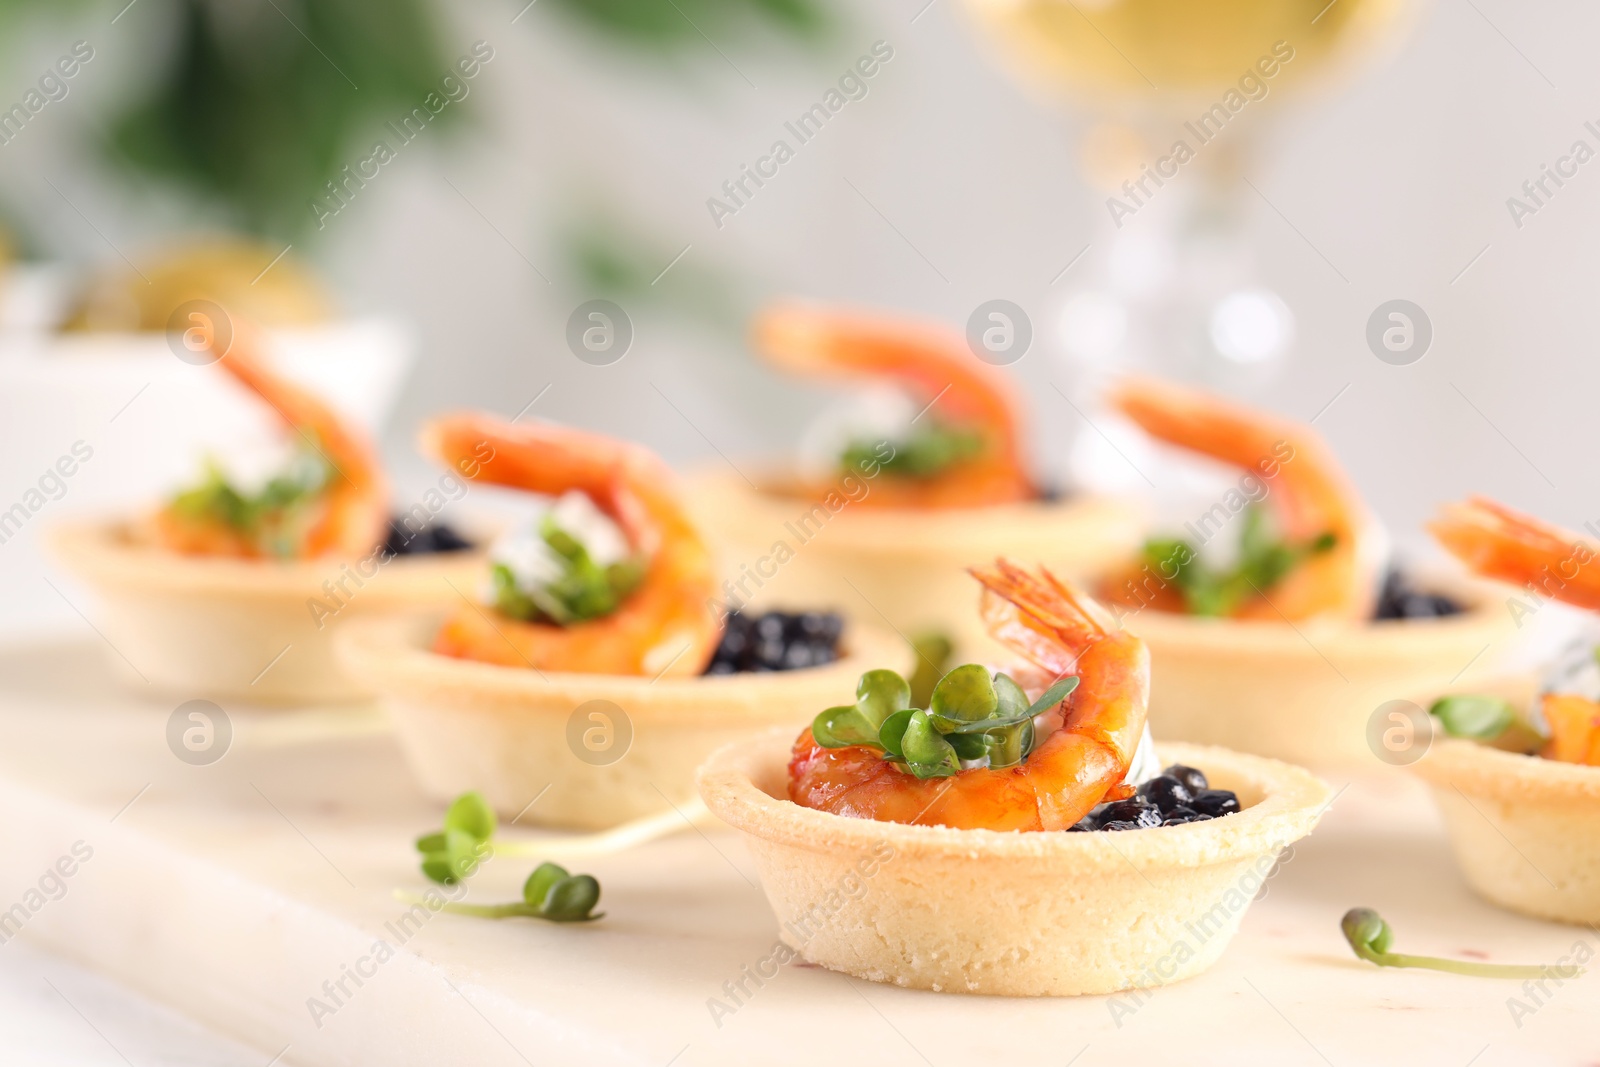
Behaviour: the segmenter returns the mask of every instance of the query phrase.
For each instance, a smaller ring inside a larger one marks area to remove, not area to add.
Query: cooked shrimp
[[[1591,610],[1600,610],[1600,563],[1594,562],[1599,548],[1570,532],[1514,510],[1485,497],[1475,496],[1462,503],[1445,506],[1440,517],[1427,525],[1430,532],[1447,549],[1474,572],[1488,578],[1515,583],[1539,595]],[[1544,757],[1566,762],[1600,765],[1600,706],[1583,694],[1544,693],[1541,706],[1551,738],[1543,753]]]
[[[649,452],[630,444],[553,425],[511,425],[484,415],[462,414],[435,419],[423,429],[422,447],[469,478],[543,494],[581,490],[622,529],[634,550],[649,558],[644,578],[615,611],[601,617],[568,625],[512,619],[487,608],[464,606],[445,623],[434,643],[436,653],[510,666],[579,673],[696,675],[704,669],[720,637],[720,625],[708,607],[715,595],[712,553],[687,515],[669,470]]]
[[[1237,466],[1261,478],[1285,540],[1306,543],[1331,534],[1332,548],[1309,555],[1271,587],[1244,601],[1233,614],[1240,618],[1297,620],[1320,616],[1357,620],[1370,619],[1376,596],[1380,554],[1375,525],[1331,451],[1311,427],[1239,405],[1200,390],[1149,377],[1129,377],[1114,388],[1109,398],[1113,406],[1158,440]]]
[[[1076,689],[1036,727],[1043,738],[1020,765],[999,769],[971,767],[946,778],[917,779],[866,745],[829,749],[818,746],[809,728],[796,742],[790,766],[789,797],[798,804],[844,816],[884,821],[999,830],[1066,830],[1102,801],[1117,798],[1145,725],[1149,687],[1150,655],[1142,640],[1116,627],[1102,607],[1041,568],[1037,577],[1004,560],[970,571],[984,586],[982,614],[992,634],[1038,669],[1036,693],[1056,678],[1074,673],[1081,679]]]
[[[1481,496],[1475,496],[1460,504],[1449,505],[1427,528],[1444,547],[1480,576],[1535,588],[1539,593],[1585,609],[1600,610],[1600,563],[1591,564],[1600,548],[1584,541],[1576,535]]]
[[[362,433],[347,425],[325,402],[269,369],[260,354],[265,342],[260,332],[235,319],[230,345],[217,358],[221,366],[275,410],[281,419],[328,463],[328,481],[307,505],[308,518],[280,536],[270,552],[250,530],[243,530],[210,513],[194,514],[170,505],[156,514],[153,525],[155,540],[171,550],[190,554],[247,557],[273,555],[301,558],[325,556],[364,557],[384,542],[387,523],[387,485],[375,447]],[[213,329],[206,339],[214,351],[219,342]]]
[[[869,506],[914,507],[971,507],[1033,499],[1038,493],[1023,468],[1018,405],[1005,374],[974,358],[961,337],[944,329],[894,320],[872,319],[797,305],[779,305],[761,314],[754,324],[754,345],[770,362],[786,370],[822,377],[890,379],[930,408],[929,416],[951,427],[978,432],[982,441],[978,452],[926,477],[883,478],[860,503]]]

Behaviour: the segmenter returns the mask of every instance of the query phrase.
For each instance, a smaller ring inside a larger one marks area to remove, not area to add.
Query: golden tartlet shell
[[[479,790],[498,811],[536,825],[598,831],[692,800],[695,768],[717,747],[780,724],[791,738],[826,707],[852,703],[860,674],[877,667],[909,672],[914,653],[893,635],[854,623],[845,627],[842,658],[828,665],[791,671],[713,676],[644,677],[570,673],[501,666],[435,654],[429,649],[440,620],[433,618],[359,620],[340,634],[339,651],[351,674],[378,690],[395,726],[405,757],[426,792],[444,801],[468,790]]]
[[[1503,751],[1463,739],[1439,738],[1411,769],[1426,780],[1444,820],[1456,860],[1471,888],[1495,904],[1534,917],[1587,925],[1600,923],[1600,767],[1565,763]]]
[[[1512,621],[1493,585],[1461,579],[1431,577],[1424,585],[1457,598],[1468,609],[1459,615],[1435,619],[1378,621],[1358,625],[1322,620],[1293,623],[1194,617],[1147,609],[1123,614],[1123,625],[1147,641],[1152,657],[1150,728],[1160,738],[1226,747],[1320,769],[1381,771],[1387,766],[1375,756],[1368,742],[1368,722],[1382,703],[1440,689],[1468,669],[1487,670],[1495,658],[1493,646],[1512,629]]]
[[[700,793],[711,811],[746,837],[786,945],[811,962],[869,980],[931,990],[1017,996],[1100,994],[1179,981],[1207,969],[1221,954],[1282,849],[1311,832],[1331,796],[1327,785],[1297,767],[1225,750],[1177,744],[1160,746],[1161,759],[1193,765],[1207,772],[1214,787],[1235,790],[1246,807],[1240,813],[1197,824],[1115,833],[1008,833],[856,820],[805,808],[784,799],[792,736],[776,732],[721,749],[699,771]]]
[[[885,619],[908,635],[936,629],[956,639],[963,658],[982,659],[1001,654],[974,610],[980,591],[965,569],[1001,556],[1040,562],[1066,579],[1094,575],[1137,550],[1146,528],[1145,510],[1134,501],[1087,495],[1054,502],[1028,502],[972,508],[918,509],[873,507],[850,502],[843,488],[838,493],[839,510],[784,490],[781,478],[757,476],[756,488],[735,473],[702,471],[694,479],[693,504],[707,529],[717,531],[733,554],[735,581],[748,570],[757,572],[739,587],[739,595],[761,602],[805,599],[839,605],[872,623]],[[769,562],[779,541],[793,554],[777,566]],[[873,479],[856,479],[870,494]]]
[[[271,703],[343,702],[370,698],[376,691],[343,672],[333,650],[333,635],[354,618],[438,607],[460,600],[454,588],[474,588],[484,572],[484,555],[479,551],[394,557],[388,561],[328,559],[293,561],[251,560],[183,555],[132,540],[125,522],[68,523],[50,531],[50,547],[63,564],[94,591],[100,603],[96,622],[118,654],[111,655],[114,666],[130,681],[146,680],[164,691],[187,697],[213,696]],[[343,591],[332,597],[323,583],[343,583]]]

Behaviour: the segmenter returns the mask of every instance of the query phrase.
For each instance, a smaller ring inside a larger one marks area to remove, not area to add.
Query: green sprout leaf
[[[858,681],[856,703],[828,709],[818,715],[813,723],[813,736],[819,745],[830,749],[853,745],[881,745],[880,732],[883,725],[892,715],[906,707],[910,694],[909,686],[904,678],[892,670],[876,669],[864,673]]]
[[[945,777],[959,772],[962,762],[986,762],[995,769],[1020,765],[1037,744],[1033,717],[1054,708],[1075,690],[1080,681],[1075,675],[1058,680],[1031,705],[1023,688],[1003,672],[991,676],[983,665],[966,664],[951,670],[931,688],[928,710],[895,705],[910,698],[909,687],[896,672],[880,670],[863,674],[857,689],[857,704],[829,708],[816,717],[811,730],[818,745],[832,749],[864,744],[882,750],[884,756],[920,778]]]
[[[1481,963],[1395,953],[1389,951],[1393,938],[1392,930],[1383,918],[1371,908],[1358,907],[1348,911],[1341,920],[1341,930],[1356,956],[1379,966],[1428,969],[1469,976],[1508,979],[1525,979],[1554,978],[1565,980],[1583,973],[1582,968],[1551,966],[1525,966]]]
[[[593,913],[593,908],[598,904],[601,890],[598,882],[592,875],[582,874],[561,879],[551,887],[541,909],[541,916],[555,922],[577,922],[590,921],[602,916]]]
[[[1078,676],[1067,676],[1057,681],[1043,694],[1027,708],[1027,713],[1030,718],[1054,709],[1058,705],[1077,688],[1080,680]]]
[[[1026,693],[1010,676],[1002,672],[995,674],[992,685],[998,702],[992,717],[1006,719],[1032,715]]]
[[[294,557],[327,489],[338,474],[313,441],[301,439],[284,470],[273,477],[256,493],[248,494],[235,487],[215,461],[208,461],[201,483],[175,496],[170,504],[175,512],[194,520],[213,522],[233,530],[265,554],[282,558]]]
[[[447,810],[444,821],[445,831],[460,830],[478,841],[488,841],[494,834],[496,827],[496,815],[491,807],[479,792],[469,791],[456,798]]]
[[[1472,740],[1511,752],[1530,753],[1541,749],[1549,739],[1509,701],[1497,696],[1477,694],[1459,694],[1439,698],[1430,708],[1430,713],[1435,716],[1449,736]]]
[[[1496,697],[1484,695],[1454,695],[1440,698],[1429,709],[1450,736],[1490,742],[1506,731],[1518,718],[1515,708],[1509,701]]]
[[[981,760],[989,754],[989,741],[987,733],[949,733],[943,735],[960,760]]]
[[[906,680],[895,671],[883,669],[869,671],[862,675],[857,686],[856,706],[867,721],[871,723],[875,730],[893,713],[907,707],[910,699],[910,688]]]
[[[907,727],[917,709],[905,708],[886,718],[879,732],[878,742],[889,757],[904,760],[903,739]]]
[[[890,476],[920,479],[933,478],[943,473],[952,465],[981,456],[986,448],[985,436],[979,431],[939,423],[930,419],[927,423],[915,426],[907,437],[894,443],[895,450],[892,459],[883,461],[878,458],[879,441],[869,440],[853,441],[840,456],[840,470],[851,472],[871,470],[876,467]]]
[[[452,885],[472,875],[488,851],[485,839],[479,839],[460,829],[448,829],[440,834],[426,835],[416,843],[422,854],[421,866],[424,874],[432,880],[441,884]]]
[[[547,861],[540,864],[530,875],[524,884],[523,895],[525,903],[534,908],[542,908],[555,885],[570,877],[569,872],[558,864]]]
[[[496,819],[493,809],[481,795],[475,792],[468,792],[456,798],[446,811],[442,829],[419,836],[414,843],[422,857],[421,866],[424,874],[433,881],[449,885],[470,877],[477,867],[494,850],[490,843],[496,828]]]
[[[524,884],[523,899],[513,903],[481,905],[449,901],[436,906],[447,912],[475,917],[496,919],[517,917],[532,918],[561,923],[589,922],[604,916],[593,911],[601,896],[600,884],[589,874],[570,875],[564,867],[545,861],[537,867]],[[413,903],[426,903],[422,898],[396,892],[397,898]]]
[[[901,741],[908,769],[919,779],[954,776],[960,769],[960,763],[955,749],[933,726],[928,713],[918,710],[908,720]]]
[[[1246,599],[1269,590],[1308,558],[1332,550],[1338,540],[1330,531],[1296,544],[1284,540],[1275,533],[1267,507],[1256,502],[1245,509],[1240,533],[1238,558],[1233,568],[1224,570],[1210,567],[1201,561],[1197,547],[1181,539],[1153,539],[1146,542],[1142,553],[1145,564],[1158,575],[1172,582],[1183,598],[1187,612],[1194,615],[1217,617],[1229,615]]]
[[[928,711],[930,721],[941,732],[949,732],[962,723],[975,722],[993,717],[999,705],[999,697],[994,683],[987,669],[979,664],[968,664],[956,668],[945,675],[934,688]]]
[[[953,652],[953,643],[948,636],[937,632],[928,632],[912,639],[913,648],[917,656],[917,665],[909,681],[911,696],[906,706],[916,708],[926,708],[930,702],[933,689],[946,670]]]
[[[878,745],[879,731],[855,705],[845,705],[822,711],[813,721],[812,732],[816,743],[825,748],[840,748],[855,745]]]
[[[541,519],[540,535],[562,567],[560,576],[551,581],[529,585],[521,583],[514,572],[503,563],[493,562],[490,569],[494,608],[506,616],[525,621],[541,621],[566,626],[611,614],[638,587],[646,571],[644,560],[633,557],[604,566],[593,560],[583,542],[558,525],[550,512]]]

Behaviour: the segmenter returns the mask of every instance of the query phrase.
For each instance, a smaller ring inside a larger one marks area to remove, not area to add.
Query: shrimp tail
[[[1488,578],[1536,588],[1542,594],[1585,609],[1600,610],[1600,566],[1592,564],[1600,550],[1573,533],[1482,496],[1473,496],[1464,502],[1449,505],[1426,527],[1436,540],[1474,572]]]
[[[1096,603],[1074,591],[1042,566],[1036,576],[1006,559],[997,559],[992,565],[969,568],[969,572],[984,588],[980,612],[991,634],[1039,668],[1058,675],[1070,672],[1078,658],[1076,652],[1109,632],[1114,625],[1108,613]]]

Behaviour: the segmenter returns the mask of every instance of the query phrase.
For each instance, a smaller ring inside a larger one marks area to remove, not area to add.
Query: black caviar
[[[473,547],[472,543],[445,522],[434,523],[417,530],[409,527],[406,516],[396,516],[391,520],[387,539],[383,547],[386,554],[390,556],[416,555],[464,551]]]
[[[1210,789],[1205,774],[1198,769],[1182,765],[1171,765],[1161,774],[1142,784],[1135,796],[1099,806],[1069,830],[1076,831],[1122,831],[1206,821],[1235,813],[1242,809],[1237,797],[1232,791]]]
[[[1426,592],[1416,588],[1400,570],[1391,568],[1386,573],[1374,614],[1374,620],[1402,620],[1453,616],[1465,610],[1457,601],[1445,595]]]
[[[741,612],[728,615],[721,640],[704,674],[711,675],[792,670],[825,665],[838,659],[843,620],[836,612],[770,612],[751,616]]]

